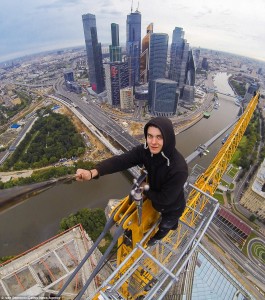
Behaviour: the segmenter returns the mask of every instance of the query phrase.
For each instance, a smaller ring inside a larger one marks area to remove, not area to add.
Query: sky
[[[142,38],[149,23],[154,23],[154,32],[165,33],[169,34],[169,43],[171,43],[172,33],[175,27],[182,27],[185,33],[185,38],[191,47],[198,47],[224,51],[265,61],[265,0],[162,0],[139,0],[139,7],[138,1],[134,0],[133,5],[131,0],[0,0],[0,62],[39,52],[77,46],[85,46],[82,21],[82,14],[91,13],[96,15],[99,42],[103,44],[111,44],[111,38],[110,23],[119,23],[120,31],[120,43],[126,43],[126,17],[131,11],[132,6],[134,11],[138,8],[142,16]]]

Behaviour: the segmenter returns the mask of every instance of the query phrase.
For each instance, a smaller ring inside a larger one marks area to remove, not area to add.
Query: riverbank
[[[57,180],[53,179],[46,181],[42,182],[23,186],[18,186],[8,189],[1,190],[0,205],[0,213],[26,200],[31,197],[43,192],[48,189],[52,187],[58,182],[64,179],[59,179]]]
[[[31,184],[24,186],[17,186],[13,188],[1,190],[0,205],[0,211],[3,211],[5,209],[17,204],[17,199],[22,198],[21,202],[22,201],[38,193],[40,193],[53,185],[54,180],[42,182],[41,183]],[[172,119],[173,124],[175,129],[175,133],[178,134],[190,128],[199,122],[203,117],[203,113],[211,107],[212,100],[213,94],[209,93],[200,108],[196,111],[192,111],[189,115],[184,118],[180,118]],[[0,179],[2,182],[6,182],[13,178],[28,177],[32,175],[32,171],[27,171],[4,172],[0,173]],[[214,86],[210,75],[209,77],[210,79],[209,84]],[[139,141],[144,137],[142,133],[139,137]]]
[[[60,179],[54,179],[47,181],[38,183],[30,184],[23,186],[17,186],[12,188],[6,189],[1,189],[0,206],[0,212],[1,212],[37,194],[42,192],[51,187],[56,183],[54,182],[60,181]],[[188,129],[193,126],[203,118],[203,111],[193,116],[191,119],[186,120],[182,120],[179,122],[173,122],[174,126],[177,127],[176,134],[180,133]],[[4,172],[0,172],[0,181],[5,182],[13,178],[23,177],[23,178],[31,176],[32,171],[26,171]]]

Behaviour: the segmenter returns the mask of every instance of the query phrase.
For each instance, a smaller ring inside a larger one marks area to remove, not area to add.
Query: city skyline
[[[99,0],[96,5],[89,0],[57,0],[51,1],[38,0],[12,1],[2,0],[0,16],[2,29],[0,36],[1,43],[0,50],[0,62],[39,52],[77,46],[84,46],[84,39],[82,27],[82,15],[89,13],[96,15],[99,41],[103,44],[111,44],[110,23],[119,23],[120,33],[120,44],[124,45],[126,41],[126,17],[131,11],[131,1],[111,0]],[[150,23],[154,23],[154,33],[168,33],[170,42],[172,38],[172,32],[175,27],[182,27],[185,32],[185,37],[189,42],[191,47],[198,47],[219,50],[253,58],[265,61],[265,55],[263,50],[265,46],[265,41],[263,37],[265,20],[263,16],[265,5],[264,0],[255,0],[251,2],[243,0],[239,4],[226,0],[216,4],[209,0],[205,1],[199,0],[194,3],[190,0],[185,1],[181,0],[167,0],[163,2],[156,0],[150,1],[140,1],[139,10],[142,15],[142,38],[145,34],[146,28]],[[132,7],[134,12],[139,4],[134,2]]]

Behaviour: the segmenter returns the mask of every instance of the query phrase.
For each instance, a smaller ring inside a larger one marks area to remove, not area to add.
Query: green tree
[[[252,214],[249,218],[250,221],[253,222],[256,220],[256,216]]]
[[[85,208],[80,210],[74,214],[69,215],[68,217],[62,219],[60,223],[60,231],[63,231],[68,229],[78,224],[82,224],[83,227],[94,242],[95,242],[103,230],[106,223],[106,219],[105,215],[104,210],[100,209],[91,209]],[[109,244],[111,240],[111,236],[109,232],[106,237],[106,245],[104,248],[105,250],[107,245],[109,245]]]

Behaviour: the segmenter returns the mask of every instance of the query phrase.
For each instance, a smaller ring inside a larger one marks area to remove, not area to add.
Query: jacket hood
[[[153,126],[159,128],[162,134],[163,138],[163,147],[161,152],[162,156],[167,156],[165,157],[170,158],[175,149],[175,135],[173,125],[171,121],[168,118],[164,117],[157,117],[152,119],[145,125],[144,130],[145,139],[147,139],[147,130],[149,126]]]

